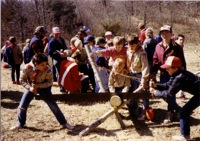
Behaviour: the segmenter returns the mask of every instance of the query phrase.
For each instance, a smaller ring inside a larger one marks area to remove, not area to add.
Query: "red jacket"
[[[65,60],[61,62],[60,67],[60,72],[58,82],[58,84],[64,87],[66,89],[64,90],[73,91],[80,90],[81,88],[81,81],[82,75],[79,75],[78,65],[77,64],[73,62],[68,60]]]

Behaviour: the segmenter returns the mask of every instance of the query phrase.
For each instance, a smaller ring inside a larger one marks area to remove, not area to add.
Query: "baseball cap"
[[[111,31],[107,31],[105,34],[105,36],[110,36],[108,35],[112,36],[112,32]]]
[[[171,26],[167,25],[163,25],[160,29],[160,34],[162,30],[163,31],[170,31],[168,32],[172,33],[172,30]]]
[[[166,61],[165,64],[161,65],[161,68],[165,69],[171,67],[181,67],[182,63],[180,59],[180,58],[173,56],[169,56]]]
[[[94,37],[91,35],[89,35],[85,38],[84,43],[88,43],[89,42],[94,41]]]
[[[61,33],[61,31],[59,27],[54,27],[53,26],[52,31],[54,34],[59,33]]]

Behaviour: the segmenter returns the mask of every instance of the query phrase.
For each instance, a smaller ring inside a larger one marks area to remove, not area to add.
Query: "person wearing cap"
[[[110,40],[111,39],[113,39],[113,35],[111,31],[107,31],[106,30],[105,35],[106,42]]]
[[[55,65],[56,70],[57,71],[52,73],[56,73],[57,78],[58,78],[60,71],[60,65],[63,60],[66,60],[67,56],[70,56],[71,55],[71,51],[69,50],[68,49],[64,40],[61,36],[61,31],[59,27],[53,27],[52,30],[52,34],[53,36],[48,43],[48,53],[51,58],[52,56],[53,62],[54,67]],[[65,92],[64,88],[61,85],[60,90],[61,92]]]
[[[95,38],[91,35],[89,35],[85,38],[84,43],[85,44],[86,44],[90,46],[91,50],[91,52],[95,52],[97,50],[97,46],[95,44]],[[95,88],[96,86],[94,73],[91,65],[89,61],[88,63],[88,70],[89,74],[88,72],[90,82],[92,85],[92,89],[93,87],[92,92],[95,92]]]
[[[172,139],[181,141],[190,139],[190,115],[194,109],[196,109],[200,104],[200,77],[186,70],[182,67],[182,64],[181,59],[175,56],[169,56],[166,61],[162,66],[161,64],[161,68],[166,70],[169,73],[170,77],[169,81],[165,83],[161,84],[152,82],[150,84],[150,93],[157,97],[171,98],[175,96],[179,90],[182,90],[189,93],[194,96],[179,110],[180,120],[180,131],[181,135],[179,136],[173,136]],[[171,101],[166,101],[169,102]]]
[[[19,80],[20,76],[20,65],[22,64],[23,60],[22,51],[20,47],[16,44],[16,38],[13,36],[12,35],[9,39],[10,43],[8,47],[7,47],[5,52],[7,59],[8,64],[11,66],[11,77],[13,84],[18,84],[19,86],[20,82]],[[16,80],[15,77],[15,72],[16,74]]]
[[[158,43],[156,46],[155,51],[153,57],[153,63],[151,73],[151,78],[154,79],[155,79],[157,71],[159,70],[160,72],[160,83],[164,83],[168,81],[170,77],[166,70],[161,68],[160,66],[164,64],[168,57],[169,56],[175,56],[180,58],[182,63],[183,68],[186,69],[186,63],[182,47],[175,42],[175,41],[171,39],[172,34],[172,30],[171,26],[167,25],[165,25],[160,28],[160,33],[162,40],[162,42]],[[164,123],[168,123],[172,121],[173,120],[172,118],[173,114],[175,114],[180,111],[178,110],[179,108],[178,104],[176,104],[176,97],[174,97],[168,100],[172,101],[168,103],[167,113],[166,120],[165,118]],[[174,103],[173,106],[170,106],[171,103]],[[175,110],[175,113],[174,112]]]
[[[24,62],[25,64],[29,63],[34,55],[39,53],[43,53],[45,45],[44,47],[44,45],[42,40],[44,37],[46,33],[46,30],[44,26],[40,26],[36,27],[36,28],[34,32],[34,35],[29,44],[29,46],[27,50],[26,49],[24,53],[26,57],[24,58]]]
[[[104,68],[108,68],[107,61],[106,57],[102,56],[93,56],[95,61],[98,66],[99,74],[102,79],[102,83],[105,90],[108,91],[108,81],[109,75],[107,71],[108,70],[102,69]],[[105,38],[101,37],[97,37],[96,39],[95,37],[96,48],[96,52],[98,52],[98,51],[102,51],[105,50],[105,45],[106,43]],[[97,93],[101,92],[99,84],[95,78],[95,84],[96,82],[95,88],[95,92]],[[95,53],[95,52],[94,52],[93,52],[90,54]]]

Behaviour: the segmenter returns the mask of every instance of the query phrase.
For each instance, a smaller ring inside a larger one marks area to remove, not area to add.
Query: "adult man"
[[[180,109],[180,128],[181,136],[173,136],[172,139],[177,140],[183,141],[191,139],[190,138],[190,115],[194,109],[196,109],[200,104],[200,77],[197,76],[192,73],[185,70],[182,67],[180,58],[173,56],[169,56],[171,57],[168,57],[164,65],[161,66],[161,68],[166,69],[170,76],[170,80],[166,83],[162,84],[156,84],[152,82],[150,86],[150,91],[154,96],[163,97],[175,97],[175,96],[179,90],[182,90],[187,92],[193,95],[193,97],[181,108]]]
[[[52,30],[53,37],[50,40],[48,44],[48,53],[53,60],[53,65],[55,66],[56,70],[56,76],[58,77],[60,70],[60,65],[63,60],[66,60],[67,56],[72,53],[68,50],[67,51],[67,47],[64,40],[60,35],[61,35],[61,31],[59,27],[53,27]],[[60,87],[60,91],[62,92],[66,92],[65,91],[63,87]]]
[[[184,56],[182,47],[175,42],[175,41],[171,39],[172,34],[172,30],[170,26],[168,25],[164,25],[164,26],[160,28],[160,33],[162,40],[162,42],[158,43],[155,49],[155,50],[153,58],[153,63],[151,75],[154,77],[155,77],[155,73],[159,70],[161,71],[160,82],[160,83],[164,83],[168,81],[169,79],[169,75],[166,70],[163,69],[159,66],[163,65],[168,57],[173,55],[174,56],[178,57],[181,59],[183,68],[186,69],[186,65],[185,58]],[[180,108],[176,102],[176,101],[175,97],[172,98],[167,98],[168,104],[168,112],[167,119],[163,121],[166,123],[173,121],[172,120],[174,110],[177,112],[179,112],[179,108]]]
[[[33,38],[31,40],[28,48],[24,50],[24,56],[25,54],[24,62],[25,64],[29,63],[34,55],[39,53],[43,53],[44,49],[43,41],[42,40],[44,37],[46,33],[45,27],[43,26],[37,26],[39,27],[35,27],[37,28],[35,29]]]

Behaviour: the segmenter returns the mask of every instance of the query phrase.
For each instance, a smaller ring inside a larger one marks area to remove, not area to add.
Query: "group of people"
[[[189,117],[192,111],[199,106],[200,86],[200,78],[191,73],[186,70],[186,63],[183,50],[184,40],[184,35],[180,34],[177,39],[172,38],[172,29],[169,25],[165,25],[160,28],[159,37],[154,39],[152,28],[146,28],[144,24],[139,24],[140,34],[132,33],[127,35],[127,37],[118,36],[114,36],[111,31],[107,31],[104,37],[96,37],[92,36],[90,30],[86,27],[79,30],[77,34],[70,41],[70,45],[68,48],[65,41],[61,36],[61,31],[59,27],[53,27],[48,41],[45,37],[46,30],[43,26],[39,26],[35,29],[34,36],[22,53],[21,49],[17,46],[15,37],[10,37],[8,46],[5,51],[5,57],[7,57],[7,62],[12,66],[11,77],[14,84],[20,84],[27,89],[24,93],[20,102],[18,116],[18,125],[11,129],[22,128],[26,122],[26,115],[28,107],[35,94],[40,94],[48,105],[61,125],[71,130],[75,128],[68,124],[65,118],[57,105],[51,98],[51,88],[53,81],[57,81],[61,92],[67,92],[68,94],[79,93],[85,93],[88,91],[90,82],[93,92],[97,93],[102,92],[99,81],[94,74],[91,62],[88,61],[88,57],[92,57],[95,63],[103,85],[103,89],[112,93],[116,92],[120,93],[131,92],[150,89],[151,95],[163,97],[167,104],[167,118],[163,121],[166,123],[172,122],[174,115],[179,114],[180,120],[181,136],[175,137],[179,139],[190,139],[190,133]],[[143,110],[138,115],[138,101],[132,100],[127,104],[130,116],[139,120],[145,120],[145,111],[149,106],[149,99],[143,99]],[[180,90],[186,91],[194,95],[185,106],[181,108],[176,102],[176,94]],[[20,65],[24,59],[25,66],[20,77]],[[156,73],[160,70],[160,81],[156,83]],[[91,50],[90,54],[86,52],[85,45],[89,46]],[[15,81],[15,70],[17,73],[17,81]]]

